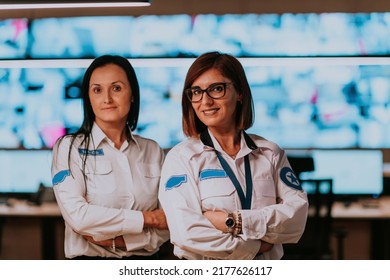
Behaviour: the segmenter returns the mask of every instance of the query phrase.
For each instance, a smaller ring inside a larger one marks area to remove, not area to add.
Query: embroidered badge
[[[292,169],[288,167],[283,167],[280,172],[280,177],[283,182],[288,186],[295,189],[300,190],[302,190],[302,187],[297,177]]]
[[[200,172],[200,180],[205,180],[215,178],[223,178],[227,177],[227,173],[223,170],[215,169],[205,169]]]
[[[52,180],[52,182],[53,186],[63,182],[64,181],[66,177],[70,175],[70,170],[63,170],[59,172],[55,175],[54,176]]]
[[[78,151],[79,149],[79,154],[83,155],[87,155],[86,154],[90,156],[103,156],[104,154],[104,153],[103,149],[91,150],[79,148]]]
[[[176,188],[182,185],[182,184],[187,182],[187,175],[176,175],[169,178],[166,183],[166,188],[164,189],[169,190],[175,188]]]

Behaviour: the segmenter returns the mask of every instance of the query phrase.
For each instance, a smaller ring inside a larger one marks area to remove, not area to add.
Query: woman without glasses
[[[84,118],[81,128],[76,133],[67,135],[58,140],[53,150],[53,159],[52,170],[55,195],[65,222],[65,254],[67,258],[78,259],[119,259],[158,259],[159,248],[169,237],[164,212],[160,209],[157,197],[160,174],[163,158],[163,152],[156,142],[136,136],[131,133],[137,126],[140,100],[138,82],[133,68],[127,59],[119,56],[106,55],[95,59],[86,71],[82,85]]]

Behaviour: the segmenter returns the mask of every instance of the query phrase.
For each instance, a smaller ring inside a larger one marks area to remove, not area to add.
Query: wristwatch
[[[228,213],[228,216],[225,221],[226,228],[227,226],[228,233],[233,233],[235,228],[236,223],[234,218],[233,213]]]

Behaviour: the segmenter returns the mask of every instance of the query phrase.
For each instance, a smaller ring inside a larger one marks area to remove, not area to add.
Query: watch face
[[[230,218],[227,218],[225,222],[226,226],[230,228],[234,227],[235,223],[233,218],[229,217]]]

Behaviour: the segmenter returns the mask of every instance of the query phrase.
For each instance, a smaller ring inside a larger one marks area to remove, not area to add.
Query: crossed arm
[[[227,228],[225,224],[225,221],[228,216],[228,213],[221,211],[207,211],[202,214],[214,225],[215,228],[220,230],[225,233],[227,233]],[[258,253],[263,253],[268,251],[272,249],[274,245],[265,241],[261,240],[261,246]]]
[[[153,211],[143,211],[144,223],[144,228],[168,229],[168,227],[165,215],[162,209],[158,209]],[[215,228],[220,230],[226,233],[227,229],[224,222],[228,215],[226,212],[218,211],[207,211],[202,214],[214,225]],[[95,244],[105,247],[112,247],[113,240],[111,239],[99,241],[95,241],[92,236],[84,235],[83,237],[88,241]],[[117,236],[114,240],[116,248],[119,248],[125,250],[126,246],[123,236]],[[268,251],[273,248],[273,244],[263,241],[262,242],[259,253],[263,253]]]
[[[155,209],[157,210],[149,211],[144,211],[142,212],[144,219],[144,228],[153,228],[162,229],[160,230],[168,229],[168,227],[165,215],[163,210],[161,209]],[[83,235],[84,239],[92,243],[99,245],[103,247],[111,247],[114,241],[114,243],[116,248],[123,249],[121,250],[126,250],[126,245],[123,236],[118,236],[113,239],[111,239],[99,241],[94,240],[92,236],[87,235]]]

